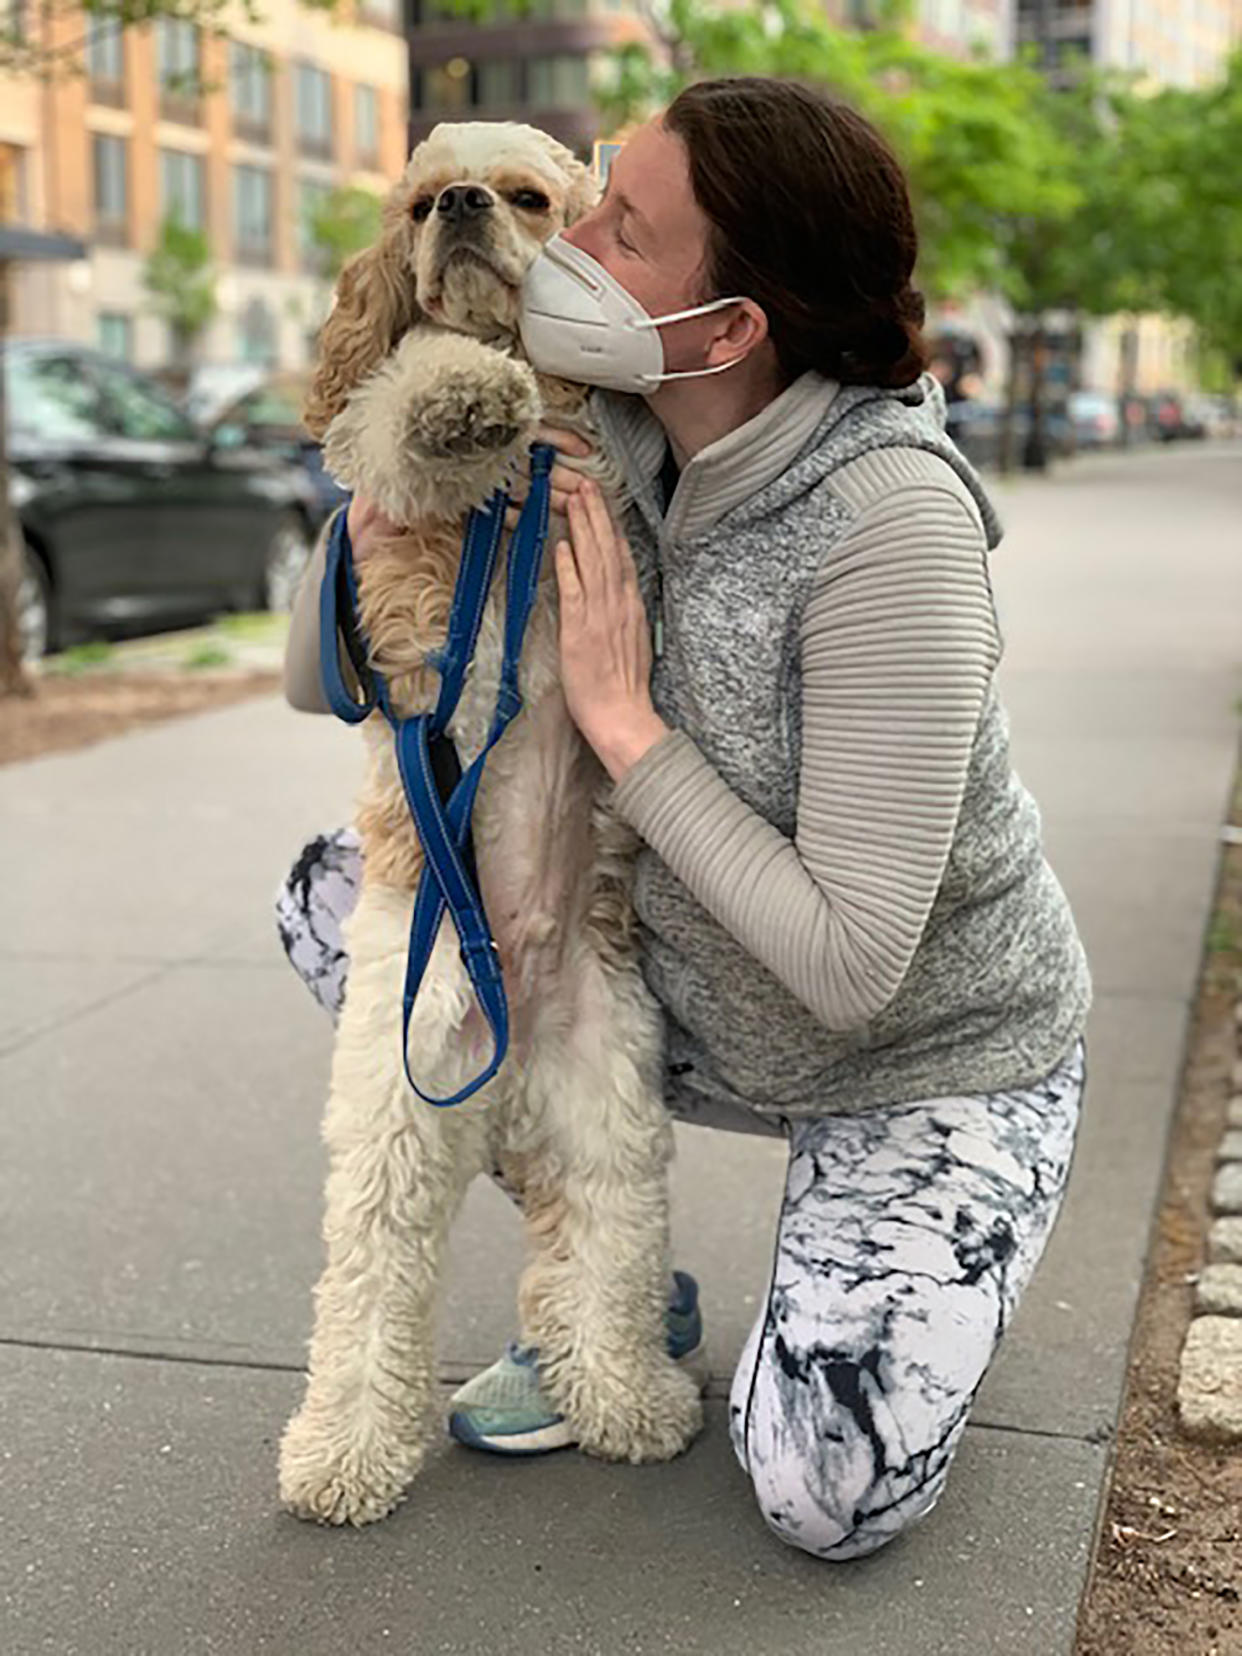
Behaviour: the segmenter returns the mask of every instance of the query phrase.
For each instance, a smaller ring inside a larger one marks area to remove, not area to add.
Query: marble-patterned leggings
[[[729,1409],[731,1439],[768,1525],[789,1544],[827,1560],[848,1560],[875,1551],[931,1510],[944,1488],[974,1397],[1052,1231],[1069,1174],[1085,1077],[1082,1042],[1038,1085],[982,1096],[946,1097],[848,1114],[786,1122],[790,1154],[768,1294],[733,1377]],[[291,962],[327,1010],[337,1014],[348,969],[339,927],[356,900],[360,863],[357,839],[349,830],[311,842],[277,897],[279,932]]]

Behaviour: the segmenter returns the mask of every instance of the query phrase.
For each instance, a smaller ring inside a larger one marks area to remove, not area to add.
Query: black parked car
[[[209,430],[218,446],[243,446],[284,457],[302,467],[313,488],[317,526],[349,497],[324,469],[319,444],[308,435],[300,421],[308,386],[307,376],[291,373],[274,375],[222,405],[210,418]]]
[[[10,470],[9,493],[25,542],[21,618],[26,653],[32,657],[89,633],[151,630],[155,626],[203,618],[222,609],[287,608],[308,558],[318,510],[312,486],[302,469],[277,456],[214,441],[199,431],[153,382],[124,365],[74,344],[8,341],[0,354],[5,376]]]

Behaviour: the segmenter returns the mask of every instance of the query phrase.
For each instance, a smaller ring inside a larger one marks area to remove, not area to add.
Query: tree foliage
[[[207,238],[203,232],[188,228],[174,216],[162,222],[157,243],[144,264],[142,278],[153,308],[168,323],[175,358],[182,363],[188,358],[198,337],[217,312],[216,279]]]
[[[371,245],[378,239],[381,226],[381,200],[373,192],[356,186],[340,186],[329,191],[311,210],[307,227],[312,243],[320,255],[324,274],[334,280],[347,260],[355,253]]]
[[[1000,282],[1003,249],[997,226],[1014,215],[1054,222],[1072,212],[1079,195],[1066,176],[1069,159],[1062,134],[1039,117],[1045,87],[1039,75],[1026,65],[954,58],[925,47],[908,34],[903,8],[895,5],[880,13],[876,27],[860,32],[837,28],[808,0],[769,0],[759,7],[721,9],[698,0],[671,0],[650,10],[649,21],[662,43],[661,59],[632,44],[619,50],[602,97],[605,116],[614,122],[637,117],[670,100],[685,82],[703,75],[745,73],[786,76],[825,86],[867,114],[891,140],[907,170],[922,232],[923,256],[919,279],[931,294],[944,296]]]

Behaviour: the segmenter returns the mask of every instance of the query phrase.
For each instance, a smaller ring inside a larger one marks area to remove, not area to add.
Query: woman
[[[650,319],[695,314],[658,326],[665,367],[641,396],[598,393],[600,427],[634,490],[622,539],[593,488],[562,465],[553,480],[571,539],[557,548],[564,689],[574,718],[616,783],[616,806],[643,836],[635,889],[646,978],[667,1014],[669,1109],[704,1126],[784,1133],[791,1152],[771,1284],[732,1383],[731,1438],[769,1525],[794,1546],[835,1561],[870,1553],[932,1508],[942,1489],[976,1391],[1049,1236],[1065,1189],[1081,1101],[1089,973],[1067,904],[1042,855],[1036,808],[1013,774],[994,675],[1001,650],[986,568],[1000,529],[980,484],[943,434],[941,401],[924,369],[921,299],[910,284],[917,246],[905,181],[884,141],[854,112],[793,84],[742,79],[695,84],[624,147],[602,203],[566,235],[578,267],[603,270]],[[282,928],[295,963],[330,1005],[341,989],[340,921],[358,877],[352,840],[341,836],[309,848],[282,901]],[[457,1396],[460,1434],[500,1449],[556,1440],[533,1353],[510,1352]],[[313,581],[295,620],[287,683],[294,705],[322,706],[313,663]],[[670,1311],[670,1346],[681,1351],[698,1334],[691,1283],[680,1276]],[[356,556],[385,525],[357,499],[350,510]],[[657,653],[636,576],[658,572]]]

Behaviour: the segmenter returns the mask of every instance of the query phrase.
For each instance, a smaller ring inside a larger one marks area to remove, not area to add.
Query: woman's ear
[[[333,307],[319,334],[316,366],[303,413],[303,422],[312,436],[320,440],[354,388],[385,358],[422,316],[415,295],[415,274],[406,252],[409,229],[404,210],[405,194],[394,191],[385,205],[382,239],[347,262],[338,279]]]

